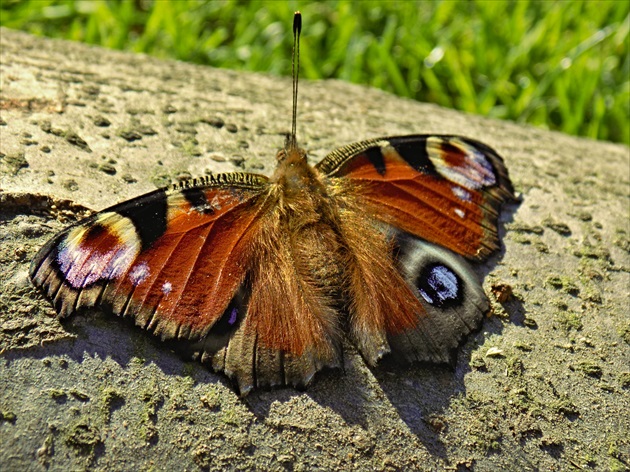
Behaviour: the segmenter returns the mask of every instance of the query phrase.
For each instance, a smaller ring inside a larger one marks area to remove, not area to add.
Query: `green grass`
[[[64,38],[220,67],[289,74],[290,65],[292,10],[301,9],[304,20],[301,54],[302,76],[312,79],[333,77],[382,88],[395,94],[479,114],[533,124],[578,135],[630,144],[630,1],[491,1],[382,2],[341,0],[325,2],[221,1],[102,1],[2,0],[0,24],[42,35]]]

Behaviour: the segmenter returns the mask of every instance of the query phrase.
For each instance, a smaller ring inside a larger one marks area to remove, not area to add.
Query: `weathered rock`
[[[505,252],[484,266],[486,291],[500,298],[493,315],[462,349],[454,372],[442,367],[382,368],[370,371],[354,351],[349,351],[344,372],[323,373],[306,393],[286,390],[255,393],[240,401],[223,378],[192,362],[184,362],[153,337],[120,320],[92,311],[60,324],[51,307],[27,281],[28,262],[48,237],[89,208],[98,210],[184,176],[236,170],[236,166],[271,173],[275,154],[290,126],[291,87],[289,79],[214,69],[40,38],[2,29],[0,60],[0,470],[148,469],[181,470],[212,469],[384,469],[567,470],[573,467],[618,470],[629,467],[630,397],[630,223],[629,219],[630,153],[628,147],[582,139],[506,122],[496,121],[397,98],[383,92],[335,81],[300,83],[298,138],[315,162],[335,147],[363,138],[410,133],[457,133],[481,140],[496,148],[504,157],[523,203],[505,212]],[[84,142],[67,140],[68,129]],[[137,133],[137,140],[127,139],[123,132]]]

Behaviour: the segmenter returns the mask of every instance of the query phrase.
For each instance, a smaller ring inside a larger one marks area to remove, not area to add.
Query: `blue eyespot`
[[[439,308],[445,308],[459,304],[462,300],[462,283],[459,277],[453,270],[446,266],[438,263],[434,263],[423,268],[416,280],[416,284],[420,294],[424,299],[429,304]]]

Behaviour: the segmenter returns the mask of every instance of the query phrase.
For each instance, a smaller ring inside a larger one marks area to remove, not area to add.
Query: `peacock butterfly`
[[[490,305],[477,278],[465,260],[481,261],[498,248],[497,219],[501,205],[515,196],[502,158],[491,148],[475,140],[451,135],[417,135],[371,139],[336,149],[315,166],[308,165],[305,152],[296,142],[297,75],[301,18],[299,11],[294,17],[293,92],[293,129],[277,156],[277,168],[271,177],[247,173],[225,173],[184,182],[114,205],[60,232],[41,249],[31,264],[30,278],[52,301],[61,318],[86,307],[102,307],[128,319],[165,340],[176,341],[200,361],[234,379],[242,396],[257,387],[306,386],[320,369],[342,365],[342,340],[347,335],[371,367],[386,355],[405,362],[425,361],[447,362],[463,337],[479,326]]]

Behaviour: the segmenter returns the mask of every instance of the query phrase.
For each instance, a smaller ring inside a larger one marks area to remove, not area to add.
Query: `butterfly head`
[[[284,147],[278,151],[276,156],[277,162],[277,166],[275,172],[270,178],[271,182],[277,183],[284,189],[284,193],[288,195],[294,191],[298,194],[308,191],[315,192],[322,185],[318,181],[314,169],[308,164],[306,151],[298,146],[294,134],[287,135]]]
[[[279,165],[286,162],[287,164],[294,163],[302,161],[306,162],[306,151],[298,146],[296,137],[294,133],[292,133],[286,136],[284,147],[277,152],[276,158]]]

